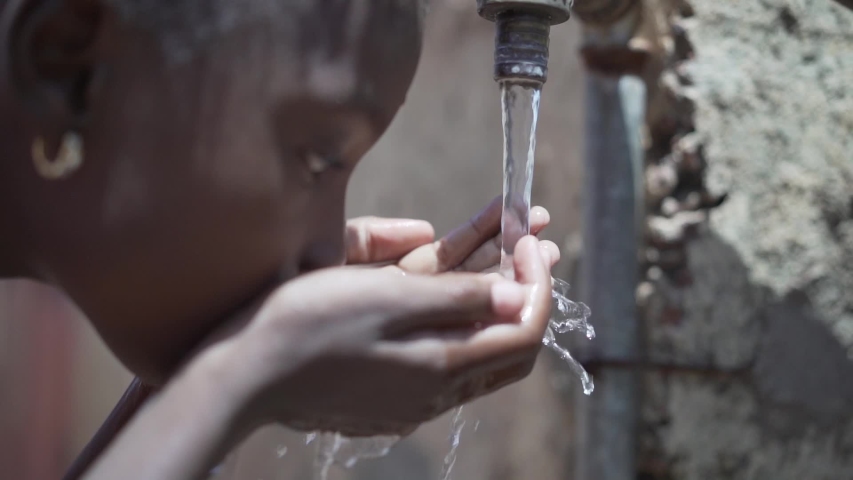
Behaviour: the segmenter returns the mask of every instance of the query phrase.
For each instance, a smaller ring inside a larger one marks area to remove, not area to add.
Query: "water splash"
[[[337,433],[319,433],[315,432],[306,435],[306,444],[310,444],[316,440],[317,444],[317,453],[315,459],[314,480],[327,480],[329,471],[333,465],[340,466],[349,469],[354,467],[360,460],[380,458],[386,456],[394,445],[399,442],[400,436],[379,436],[367,438],[349,438]]]
[[[568,364],[571,369],[580,379],[582,384],[583,390],[586,395],[590,395],[594,389],[594,385],[592,377],[577,360],[573,358],[569,350],[559,345],[556,341],[554,331],[552,327],[548,327],[543,341],[544,345],[556,353]]]
[[[278,458],[282,458],[286,455],[288,451],[288,447],[284,445],[279,445],[277,449],[276,450],[276,454]]]
[[[440,477],[441,480],[450,480],[452,471],[456,461],[459,446],[461,438],[461,434],[466,422],[461,418],[463,407],[459,406],[453,411],[451,423],[450,448],[444,459],[443,465]]]
[[[501,92],[504,145],[504,177],[503,192],[501,273],[508,278],[514,278],[513,265],[513,248],[521,238],[530,233],[529,220],[530,204],[535,158],[536,134],[541,88],[505,82],[501,84]],[[594,329],[588,322],[591,312],[585,304],[572,302],[567,296],[569,284],[559,279],[552,279],[552,318],[543,341],[544,345],[557,353],[580,379],[585,393],[590,395],[594,388],[592,378],[585,370],[582,365],[573,358],[567,349],[558,344],[554,332],[563,333],[576,330],[583,331],[588,339],[594,338]]]
[[[582,331],[589,340],[595,339],[595,331],[593,327],[588,321],[591,314],[590,308],[582,302],[574,302],[568,298],[568,292],[570,285],[566,282],[560,279],[552,278],[552,294],[553,304],[551,324],[550,326],[556,333],[566,333],[570,331]]]
[[[570,331],[580,331],[584,333],[587,339],[592,340],[595,336],[595,329],[587,322],[592,313],[588,306],[581,302],[574,302],[566,297],[570,287],[568,283],[559,279],[552,278],[552,316],[542,344],[556,353],[561,359],[565,361],[574,374],[580,379],[584,393],[589,396],[594,390],[594,383],[592,377],[584,368],[571,354],[568,349],[557,343],[555,333],[566,333]]]

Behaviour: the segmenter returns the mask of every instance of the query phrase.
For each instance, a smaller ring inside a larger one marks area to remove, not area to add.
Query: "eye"
[[[343,169],[344,166],[339,156],[332,154],[322,154],[312,150],[305,150],[301,156],[307,168],[312,174],[317,175],[321,174],[331,169],[338,170]]]

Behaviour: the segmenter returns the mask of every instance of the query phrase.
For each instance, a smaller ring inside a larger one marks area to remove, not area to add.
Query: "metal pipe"
[[[607,65],[607,69],[595,67],[603,63],[589,62],[590,58],[611,58],[613,51],[629,51],[628,44],[636,24],[635,10],[625,5],[638,3],[630,0],[590,0],[574,6],[579,16],[594,23],[585,24],[584,55],[589,71],[586,79],[585,162],[584,254],[581,266],[581,282],[582,296],[592,310],[597,336],[590,348],[594,350],[593,356],[608,358],[640,358],[640,329],[635,297],[639,271],[637,256],[641,240],[643,150],[640,132],[645,119],[646,85],[636,74],[637,65]],[[638,370],[601,366],[594,370],[596,389],[592,396],[577,395],[577,427],[579,432],[575,478],[579,480],[633,480],[636,476],[637,431],[640,400],[640,379]]]
[[[549,25],[554,25],[566,22],[570,17],[572,2],[568,0],[477,0],[478,13],[484,18],[491,21],[495,21],[497,14],[501,12],[512,11],[517,11],[541,14],[549,19]]]
[[[550,26],[567,21],[570,14],[570,4],[568,0],[478,0],[478,13],[484,18],[496,23],[494,78],[497,82],[510,81],[514,83],[526,83],[539,87],[547,81]]]
[[[584,256],[582,263],[582,295],[593,312],[597,336],[593,349],[603,357],[632,358],[639,356],[640,336],[635,297],[638,275],[637,255],[640,231],[637,226],[637,185],[642,157],[639,145],[639,128],[642,124],[645,104],[645,84],[636,76],[608,77],[592,73],[586,79],[586,140],[585,165]],[[592,397],[578,395],[578,427],[581,431],[576,476],[577,480],[631,480],[635,477],[636,435],[640,399],[638,372],[602,368],[595,371],[596,390]]]

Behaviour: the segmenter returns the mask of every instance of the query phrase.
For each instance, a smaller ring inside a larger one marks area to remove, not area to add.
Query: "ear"
[[[24,0],[15,15],[7,45],[13,83],[40,121],[58,121],[62,129],[81,128],[87,114],[96,79],[102,69],[106,11],[100,0]]]

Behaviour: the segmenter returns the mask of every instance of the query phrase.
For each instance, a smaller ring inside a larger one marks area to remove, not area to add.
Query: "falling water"
[[[440,477],[441,480],[451,480],[451,473],[457,458],[458,449],[460,442],[462,430],[466,422],[461,418],[463,407],[459,406],[453,411],[451,423],[450,448],[444,459],[443,465]]]
[[[501,261],[501,272],[508,277],[513,277],[513,253],[516,243],[530,231],[529,216],[534,164],[533,160],[536,140],[535,134],[537,126],[541,89],[505,83],[501,85],[504,144],[504,156],[503,211],[501,228],[503,237]]]
[[[314,433],[306,435],[306,444],[317,442],[314,473],[315,480],[327,480],[330,469],[334,464],[348,469],[354,467],[359,460],[366,459],[379,458],[387,455],[390,450],[401,438],[396,436],[379,436],[367,438],[349,438],[337,433]]]
[[[537,126],[541,91],[539,87],[503,82],[501,86],[502,112],[504,140],[504,166],[501,273],[510,278],[514,278],[513,265],[513,251],[516,244],[522,237],[530,233],[529,216],[533,176]],[[583,331],[589,340],[595,336],[593,327],[588,322],[591,311],[582,303],[575,303],[567,298],[568,284],[560,279],[552,279],[553,316],[543,341],[544,345],[557,353],[580,378],[585,393],[589,396],[594,387],[591,377],[571,355],[567,349],[557,344],[555,334],[576,330]]]

